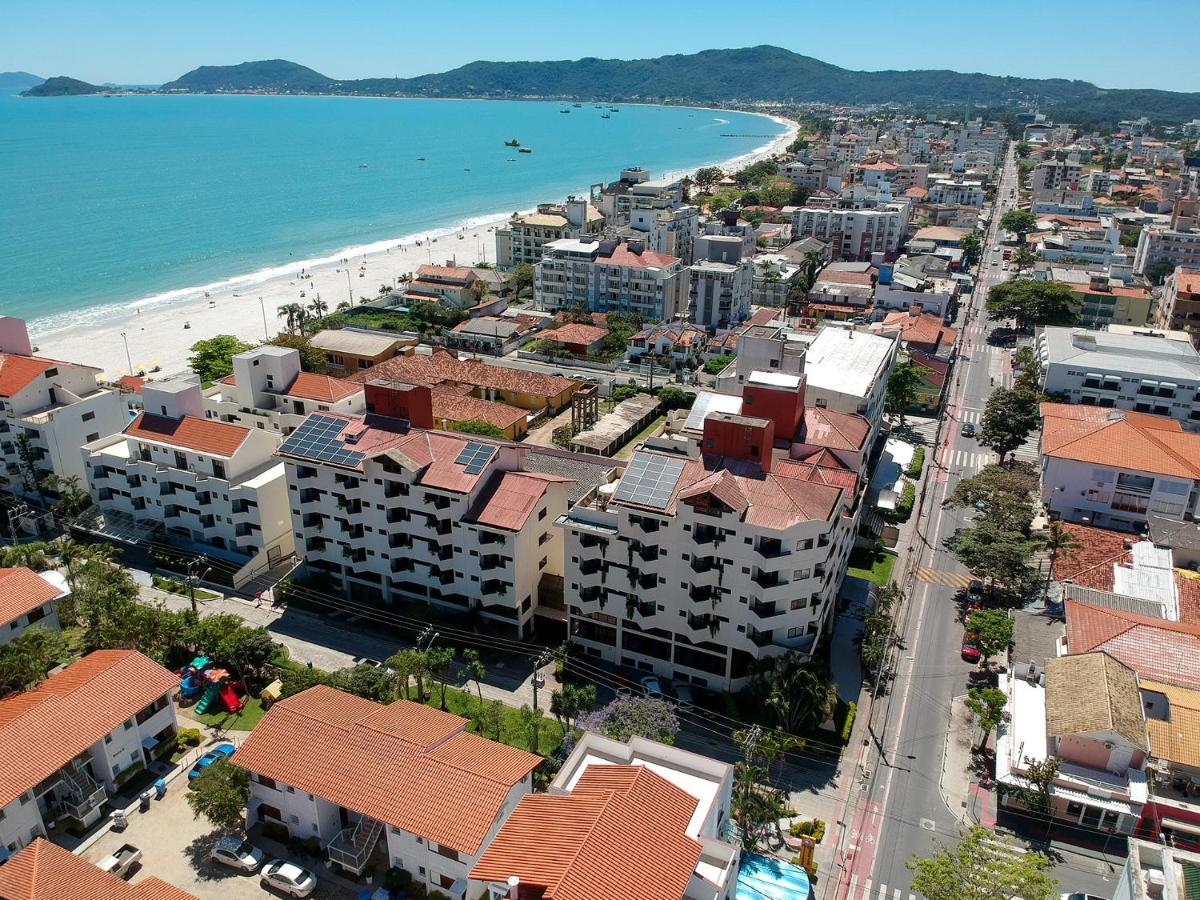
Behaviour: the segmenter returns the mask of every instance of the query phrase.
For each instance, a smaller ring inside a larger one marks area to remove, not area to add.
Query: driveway
[[[141,866],[130,879],[133,884],[149,876],[155,876],[204,900],[267,900],[278,895],[263,888],[257,874],[242,874],[208,859],[208,853],[221,833],[205,820],[195,816],[187,802],[186,776],[180,776],[170,783],[164,800],[153,802],[148,813],[131,813],[128,827],[123,833],[109,832],[82,855],[95,863],[125,843],[130,843],[143,851]],[[323,866],[317,868],[318,888],[311,897],[315,900],[352,900],[357,894],[340,884],[332,883]]]

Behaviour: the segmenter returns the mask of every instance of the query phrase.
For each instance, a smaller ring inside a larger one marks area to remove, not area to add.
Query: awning
[[[143,739],[141,743],[142,748],[148,750],[152,749],[159,744],[158,738],[151,736]]]
[[[1060,797],[1071,802],[1076,802],[1086,806],[1112,811],[1131,816],[1139,814],[1133,805],[1129,803],[1110,799],[1097,798],[1085,792],[1074,790],[1051,784],[1050,793],[1054,796]]]
[[[1200,835],[1200,824],[1185,822],[1164,816],[1160,816],[1160,826],[1172,829],[1178,831],[1183,831],[1192,834]]]

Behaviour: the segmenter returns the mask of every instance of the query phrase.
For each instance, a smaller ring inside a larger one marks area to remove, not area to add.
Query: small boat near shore
[[[533,152],[532,148],[525,148],[523,147],[518,150],[519,153],[526,154],[530,154]]]
[[[510,140],[504,142],[505,146],[510,147],[520,147],[520,141],[515,137]]]

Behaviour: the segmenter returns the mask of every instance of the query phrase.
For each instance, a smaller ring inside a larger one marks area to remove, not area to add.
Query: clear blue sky
[[[475,60],[574,59],[585,56],[632,58],[771,43],[850,69],[944,68],[1001,75],[1078,78],[1107,87],[1140,87],[1200,91],[1198,0],[1094,0],[1083,5],[1036,0],[930,2],[915,5],[873,0],[741,4],[711,0],[652,0],[646,3],[508,0],[168,0],[2,0],[0,19],[0,70],[26,70],[42,76],[66,74],[93,82],[162,83],[200,64],[228,64],[275,57],[297,61],[333,77],[406,76],[441,71]]]

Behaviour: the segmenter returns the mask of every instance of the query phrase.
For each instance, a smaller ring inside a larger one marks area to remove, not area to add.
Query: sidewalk
[[[971,824],[972,790],[974,786],[971,781],[972,746],[975,729],[972,720],[972,716],[965,704],[966,694],[953,697],[946,733],[939,787],[943,801],[954,816],[963,824]]]

